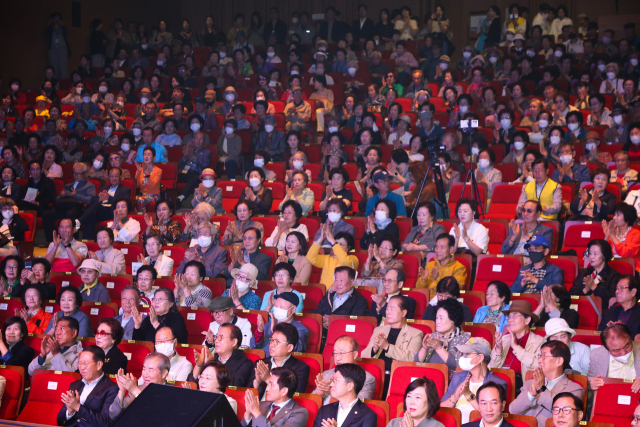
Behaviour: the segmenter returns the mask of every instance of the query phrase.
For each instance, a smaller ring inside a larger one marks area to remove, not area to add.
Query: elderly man
[[[243,350],[239,349],[244,335],[238,326],[228,323],[221,325],[215,336],[215,351],[212,355],[206,347],[199,353],[194,349],[196,361],[193,372],[195,378],[199,377],[203,364],[212,359],[223,363],[229,370],[231,377],[230,385],[240,387],[247,387],[251,384],[249,380],[253,370],[253,363],[245,354]]]
[[[392,268],[387,271],[383,280],[382,279],[383,291],[376,294],[372,295],[372,308],[369,315],[377,318],[379,325],[385,315],[387,304],[392,296],[401,295],[405,297],[408,304],[408,309],[407,318],[413,319],[414,317],[416,302],[413,298],[401,294],[401,291],[404,286],[406,275],[403,270]]]
[[[191,202],[193,209],[200,203],[207,203],[213,207],[216,213],[226,213],[222,207],[222,189],[215,186],[215,180],[217,177],[214,170],[210,168],[205,168],[199,178],[201,181],[195,189],[194,187],[195,192]]]
[[[262,237],[260,230],[251,227],[246,229],[243,235],[243,248],[238,248],[230,251],[231,262],[225,271],[224,274],[227,279],[227,287],[230,288],[233,282],[232,271],[239,268],[243,265],[249,263],[255,266],[258,270],[257,280],[270,280],[269,274],[271,270],[272,258],[264,253],[258,248]]]
[[[132,336],[134,328],[134,323],[132,315],[132,309],[140,304],[140,294],[138,288],[134,285],[129,285],[122,289],[120,302],[121,306],[121,313],[113,318],[120,323],[124,330],[123,340],[133,340]]]
[[[475,395],[475,403],[479,409],[481,419],[464,424],[463,427],[497,426],[506,427],[514,427],[503,416],[506,405],[506,387],[498,384],[492,381],[489,381],[482,385],[477,391]]]
[[[339,266],[334,271],[334,282],[331,288],[322,299],[316,309],[310,312],[319,314],[323,316],[323,333],[326,334],[329,326],[329,316],[332,314],[337,314],[355,316],[366,316],[369,312],[367,301],[363,296],[354,289],[354,284],[356,273],[354,269],[344,266]]]
[[[359,352],[359,343],[352,337],[345,335],[336,339],[333,351],[334,361],[336,365],[347,364],[356,364]],[[331,399],[331,380],[335,373],[335,367],[317,375],[315,380],[316,388],[312,393],[322,396],[324,405],[329,404]],[[358,399],[373,399],[376,386],[376,378],[365,370],[366,379],[362,388],[358,394]]]
[[[117,419],[121,412],[130,405],[149,384],[167,384],[167,379],[170,368],[170,359],[161,353],[151,353],[145,357],[141,378],[142,384],[138,384],[135,377],[131,373],[126,374],[121,370],[116,376],[116,380],[119,390],[117,395],[109,409],[109,415],[113,420]]]
[[[98,230],[97,235],[96,242],[100,248],[97,252],[88,251],[87,258],[93,260],[99,265],[101,274],[126,274],[125,258],[123,253],[120,250],[113,248],[114,236],[113,231],[109,228],[103,227]]]
[[[71,372],[76,372],[78,368],[78,356],[82,348],[82,343],[77,340],[79,328],[79,324],[77,320],[71,317],[65,316],[58,320],[55,329],[55,338],[45,335],[41,343],[41,347],[40,354],[29,363],[28,372],[32,376],[35,369],[41,369]]]
[[[570,348],[571,355],[571,359],[570,363],[571,369],[580,375],[587,375],[589,370],[591,351],[589,346],[578,342],[572,342],[571,339],[576,334],[575,330],[571,329],[565,320],[561,318],[553,318],[548,320],[545,326],[545,330],[546,334],[545,339],[548,341],[561,341]]]
[[[275,367],[272,371],[266,387],[265,400],[260,402],[251,389],[245,391],[245,412],[241,422],[242,426],[265,427],[305,427],[308,419],[308,411],[292,399],[296,392],[298,380],[294,371],[285,367]]]
[[[590,171],[588,166],[574,161],[576,152],[573,143],[565,142],[560,144],[558,151],[558,154],[562,164],[554,170],[552,177],[553,181],[560,183],[569,182],[575,182],[578,186],[583,182],[590,183]]]
[[[276,128],[276,120],[274,116],[268,113],[264,119],[264,131],[259,131],[254,142],[254,150],[263,150],[269,153],[273,161],[282,161],[282,155],[288,147],[285,133],[277,129]]]
[[[82,350],[79,356],[78,368],[82,379],[72,383],[67,392],[62,394],[62,399],[63,406],[57,416],[57,425],[62,426],[82,426],[89,425],[99,427],[106,427],[110,425],[109,408],[118,394],[118,386],[111,379],[104,375],[103,368],[105,361],[105,352],[99,347],[92,345]]]
[[[630,381],[633,380],[632,391],[636,394],[640,389],[640,343],[632,341],[631,332],[627,326],[623,324],[616,323],[606,328],[601,335],[602,346],[595,349],[591,352],[589,370],[587,375],[589,382],[589,389],[595,391],[599,389],[604,383],[603,377],[622,379]]]
[[[545,288],[554,284],[563,284],[564,271],[555,265],[545,261],[550,252],[551,244],[543,235],[533,235],[523,247],[528,252],[531,263],[520,268],[518,275],[510,288],[513,293],[541,293]]]
[[[309,379],[310,369],[307,364],[293,356],[293,352],[299,338],[297,329],[292,325],[288,323],[280,323],[275,326],[270,343],[270,357],[266,357],[257,361],[249,379],[249,386],[258,389],[262,397],[267,383],[271,375],[270,370],[277,367],[284,367],[289,368],[295,372],[299,380],[295,391],[301,393],[305,392]]]
[[[183,260],[176,270],[176,274],[184,274],[187,263],[195,260],[201,262],[205,267],[206,273],[206,277],[215,278],[222,274],[226,268],[228,260],[228,254],[225,248],[214,243],[218,240],[218,236],[219,228],[208,221],[202,223],[197,226],[197,244],[186,251]]]
[[[155,158],[155,162],[168,162],[168,152],[166,148],[162,145],[155,141],[155,130],[151,127],[148,126],[143,129],[142,136],[142,143],[138,149],[135,161],[140,163],[143,162],[143,156],[144,150],[148,145],[154,148],[156,152]]]
[[[407,215],[403,197],[394,192],[391,191],[390,186],[392,176],[385,170],[374,173],[373,180],[375,186],[378,190],[378,193],[367,200],[365,217],[371,215],[378,200],[384,199],[388,199],[396,205],[398,216],[405,216]]]
[[[79,267],[87,255],[88,249],[85,244],[74,239],[73,235],[74,231],[73,222],[72,218],[61,218],[58,227],[58,232],[53,231],[53,237],[54,241],[50,243],[45,257],[52,266],[52,271],[72,271]]]
[[[466,284],[467,271],[464,265],[454,258],[455,248],[455,237],[446,233],[442,233],[436,237],[436,243],[434,249],[435,257],[426,264],[426,268],[420,270],[420,276],[416,284],[416,288],[426,288],[431,291],[436,289],[437,283],[442,279],[446,277],[454,277],[460,288]]]
[[[640,298],[640,281],[633,276],[629,275],[625,275],[620,278],[616,286],[615,293],[615,304],[610,308],[603,311],[602,318],[598,330],[602,331],[615,322],[619,322],[623,323],[630,329],[632,338],[635,338],[640,332],[640,307],[637,302]]]
[[[193,365],[188,361],[186,357],[178,355],[175,349],[177,345],[177,340],[171,328],[167,326],[157,329],[155,337],[155,348],[156,352],[165,355],[170,361],[170,369],[166,380],[181,381],[186,381],[193,370]],[[139,378],[138,385],[143,385],[143,378]]]
[[[305,352],[307,348],[310,332],[306,326],[295,319],[296,308],[299,303],[299,298],[294,292],[284,292],[274,296],[275,300],[272,316],[272,320],[265,324],[262,316],[258,316],[257,323],[257,329],[255,335],[251,340],[251,348],[255,348],[262,349],[267,357],[270,355],[269,351],[271,338],[276,324],[285,323],[289,323],[296,327],[299,337],[298,341],[294,347],[294,351],[299,352]]]
[[[458,360],[461,371],[454,374],[445,394],[442,396],[440,406],[456,408],[461,411],[463,424],[469,422],[469,415],[474,409],[482,411],[478,396],[479,390],[485,385],[490,383],[503,388],[506,395],[507,384],[503,379],[489,370],[487,365],[490,360],[491,347],[487,339],[471,337],[466,343],[455,347],[464,355]]]
[[[528,251],[525,247],[526,243],[534,236],[539,235],[543,237],[549,242],[553,242],[554,230],[550,227],[543,224],[537,220],[542,214],[542,206],[538,200],[527,200],[523,205],[521,212],[522,218],[522,223],[518,223],[514,220],[511,220],[507,238],[503,243],[501,249],[502,254],[522,255],[528,259]]]
[[[432,91],[424,77],[422,70],[414,70],[412,73],[412,83],[406,88],[404,97],[413,98],[416,93],[420,91],[427,91],[431,97],[432,95]],[[406,47],[402,46],[403,52]]]
[[[390,66],[386,63],[382,62],[382,54],[376,51],[372,53],[371,61],[367,69],[367,73],[371,74],[371,81],[379,87],[383,87],[382,80],[391,70]]]
[[[569,392],[561,392],[554,397],[551,411],[553,414],[553,425],[557,427],[576,427],[580,426],[584,416],[584,404],[582,399]],[[637,424],[637,419],[634,412],[634,416],[631,425]]]
[[[70,184],[66,184],[56,199],[56,205],[54,209],[43,213],[43,224],[45,231],[46,242],[53,242],[54,221],[66,217],[77,219],[82,215],[83,205],[92,203],[96,201],[96,194],[94,184],[86,180],[87,170],[86,164],[82,163],[76,163],[73,167],[73,175],[74,181]]]
[[[37,161],[30,161],[28,167],[30,176],[26,184],[21,187],[18,198],[17,204],[20,210],[33,210],[37,212],[38,216],[42,216],[43,212],[48,209],[50,204],[54,203],[56,195],[55,185],[52,179],[48,178],[42,172],[42,165]],[[37,193],[33,199],[27,199],[27,193],[30,188],[36,189]]]
[[[306,131],[308,123],[311,117],[311,105],[302,99],[303,92],[301,87],[296,86],[290,89],[293,97],[292,102],[288,103],[285,108],[286,125],[285,128],[286,132],[293,131]]]
[[[518,201],[517,212],[522,213],[526,202],[531,200],[538,201],[541,205],[542,210],[540,215],[543,219],[554,220],[557,218],[562,206],[562,187],[555,181],[549,179],[549,165],[547,159],[541,158],[533,161],[531,165],[532,174],[535,179],[523,186],[522,192]]]
[[[571,355],[568,347],[560,341],[552,341],[542,344],[538,358],[539,365],[533,372],[533,379],[525,381],[518,397],[509,405],[509,413],[534,416],[538,422],[538,427],[544,427],[547,419],[552,416],[551,408],[554,396],[562,392],[570,393],[579,399],[583,398],[585,391],[580,385],[568,379],[564,373],[565,369],[569,368]]]
[[[127,169],[122,169],[123,157],[119,152],[113,152],[109,154],[109,162],[112,169],[118,168],[121,172],[120,177],[122,179],[133,180],[130,171]],[[111,174],[109,174],[110,188],[112,188],[114,184],[111,184]],[[112,197],[117,198],[122,197],[120,196],[116,197],[114,193]],[[106,192],[109,193],[109,191]]]
[[[157,103],[153,100],[151,100],[145,104],[143,110],[143,114],[133,121],[132,127],[133,129],[133,124],[139,123],[142,129],[149,128],[153,129],[154,132],[158,133],[162,133],[162,122],[156,117],[157,109]]]
[[[103,188],[96,198],[93,199],[82,215],[78,219],[83,228],[83,239],[92,240],[96,240],[95,226],[98,222],[103,221],[113,220],[114,216],[113,212],[116,206],[116,201],[123,198],[127,199],[131,199],[131,189],[121,184],[123,170],[119,167],[112,167],[109,171],[109,185]]]
[[[232,298],[225,296],[221,296],[214,299],[209,306],[209,311],[214,320],[210,324],[208,330],[201,333],[206,336],[203,344],[213,351],[215,344],[215,340],[221,325],[228,324],[237,326],[242,331],[242,339],[239,347],[243,349],[247,348],[251,348],[251,342],[253,338],[253,334],[251,328],[251,324],[247,319],[236,316],[233,311],[235,307]],[[259,315],[259,320],[262,318]]]

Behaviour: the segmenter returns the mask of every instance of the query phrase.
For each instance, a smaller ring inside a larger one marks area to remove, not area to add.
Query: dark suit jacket
[[[27,345],[21,340],[13,346],[10,350],[11,356],[8,360],[4,361],[4,365],[17,366],[23,366],[26,376],[29,377],[28,371],[28,367],[31,362],[35,356],[35,352],[34,349]]]
[[[606,220],[608,215],[614,213],[616,202],[616,196],[612,193],[606,191],[600,196],[601,202],[600,210],[594,202],[592,221],[599,221]],[[592,220],[583,216],[582,213],[592,198],[592,194],[588,193],[587,203],[583,204],[582,209],[579,209],[579,204],[581,199],[578,195],[570,204],[570,209],[573,215],[569,220],[579,220],[583,219],[588,220]]]
[[[272,402],[266,401],[260,402],[259,406],[261,415],[256,418],[252,418],[248,423],[242,416],[241,421],[241,425],[244,427],[250,426],[257,427],[302,427],[306,425],[309,415],[307,410],[292,399],[284,406],[277,413],[271,420],[268,419],[272,406]]]
[[[375,24],[371,18],[366,18],[362,28],[360,28],[360,18],[354,20],[352,24],[352,31],[354,36],[354,40],[358,42],[361,37],[366,41],[370,39],[373,40],[375,29]]]
[[[321,38],[327,41],[330,39],[336,43],[341,39],[345,38],[346,34],[350,30],[349,25],[341,21],[335,20],[333,22],[331,35],[328,34],[328,27],[329,29],[328,21],[321,22],[321,26],[320,33]]]
[[[252,387],[249,382],[250,376],[255,374],[252,361],[245,355],[244,351],[240,349],[235,349],[232,354],[225,364],[232,376],[230,385],[238,387]],[[213,360],[219,360],[219,356],[216,352]]]
[[[169,311],[168,313],[162,316],[158,316],[159,325],[158,329],[165,326],[171,328],[175,336],[180,344],[187,344],[188,334],[185,321],[181,314],[177,312]],[[133,340],[139,340],[155,342],[155,335],[157,331],[150,322],[149,316],[145,316],[139,329],[134,328],[132,336]]]
[[[267,255],[260,250],[258,250],[250,255],[250,263],[254,265],[258,269],[259,273],[256,280],[270,280],[269,275],[271,267],[272,259],[269,255]],[[233,278],[226,268],[224,273],[227,280],[227,287],[230,288],[232,284]],[[236,263],[234,268],[239,268],[241,267],[239,263]]]
[[[57,194],[55,185],[53,180],[43,175],[35,186],[33,179],[29,177],[28,183],[21,187],[19,207],[23,209],[28,209],[36,205],[34,205],[23,201],[26,195],[28,188],[35,188],[39,191],[35,199],[43,209],[48,208],[49,205],[54,202]]]
[[[317,308],[310,312],[325,315],[329,315],[333,314],[340,315],[363,316],[369,315],[369,308],[366,299],[354,289],[349,298],[340,306],[334,311],[332,309],[332,305],[329,304],[329,298],[333,304],[334,292],[330,293],[326,296],[322,298]]]
[[[385,315],[386,311],[387,303],[385,302],[380,311],[380,313],[377,312],[377,303],[374,301],[372,301],[372,308],[369,315],[377,318],[379,324]],[[416,300],[406,295],[399,294],[403,296],[408,300],[409,304],[408,311],[406,318],[409,319],[413,319],[415,311],[416,305]]]
[[[377,419],[376,415],[365,403],[360,400],[358,400],[347,416],[341,427],[376,427]],[[339,401],[330,404],[322,406],[319,410],[314,423],[313,427],[321,427],[323,419],[337,419]]]
[[[24,219],[18,214],[13,215],[11,223],[8,224],[9,231],[14,240],[19,241],[24,241],[24,232],[28,231],[29,227]]]
[[[291,355],[284,364],[283,367],[287,367],[295,372],[298,379],[298,382],[296,392],[300,393],[304,393],[308,384],[310,373],[310,368],[307,364]],[[253,382],[255,379],[255,369],[252,368],[248,383],[248,387],[253,387]],[[266,389],[266,383],[262,382],[258,388],[261,397],[263,395]],[[261,359],[270,369],[271,366],[271,357],[265,357],[267,358]]]
[[[124,198],[131,199],[131,189],[121,184],[116,188],[116,190],[113,197],[109,196],[107,203],[112,205],[112,208],[115,208],[115,201],[120,198]],[[110,187],[110,185],[102,188],[108,191]],[[97,200],[93,202],[97,202]]]
[[[78,183],[75,189],[75,196],[65,195],[64,197],[60,195],[56,198],[56,203],[72,203],[89,204],[94,203],[97,199],[96,191],[94,184],[85,179],[85,180],[78,182]],[[75,181],[65,185],[64,189],[66,193],[74,192],[73,186],[74,188]]]
[[[287,147],[286,137],[285,133],[281,131],[276,129],[273,134],[272,137],[269,150],[268,151],[273,161],[282,161],[282,155]],[[268,133],[265,131],[258,133],[257,138],[255,145],[255,150],[263,150],[267,151]]]
[[[602,299],[603,307],[608,307],[608,303],[609,299],[615,297],[615,288],[621,276],[620,273],[612,268],[607,263],[599,273],[602,280],[597,285],[595,290],[586,294],[583,292],[584,288],[584,278],[593,273],[593,267],[590,266],[585,269],[580,269],[571,289],[570,288],[570,293],[577,296],[594,295],[599,297]]]
[[[10,187],[11,191],[11,195],[7,195],[7,191],[3,187],[0,191],[0,195],[3,197],[7,197],[11,199],[17,204],[18,201],[21,200],[19,196],[20,196],[21,186],[13,182]]]
[[[103,373],[108,374],[115,375],[121,367],[126,374],[127,370],[128,359],[124,353],[116,346],[114,345],[109,351],[106,355],[105,362],[103,366]]]
[[[274,25],[271,20],[264,25],[263,34],[264,43],[268,43],[270,35],[274,32],[276,36],[276,40],[277,44],[284,44],[288,29],[286,24],[283,20],[278,19]]]
[[[579,315],[577,311],[569,308],[561,312],[560,317],[566,321],[570,328],[577,329],[579,324]],[[545,323],[550,320],[550,316],[543,310],[540,316],[539,321],[534,324],[534,326],[539,327],[543,327],[547,324]]]
[[[480,425],[480,421],[482,420],[478,420],[476,421],[471,422],[464,424],[462,424],[462,427],[479,427]],[[503,419],[503,421],[501,425],[501,427],[515,427],[506,420],[508,419]]]
[[[607,325],[611,321],[618,321],[621,313],[623,309],[618,303],[611,308],[606,310],[603,310],[602,319],[598,329],[599,331],[603,331]],[[631,312],[628,321],[624,323],[628,326],[631,331],[631,336],[634,337],[640,332],[640,305],[635,304],[629,311]],[[604,301],[603,304],[604,307]]]
[[[109,408],[118,394],[118,386],[105,374],[88,396],[84,404],[81,405],[79,411],[74,414],[68,421],[66,417],[67,408],[64,404],[57,417],[57,424],[60,426],[108,427],[111,423],[111,419],[109,416]],[[70,391],[77,391],[81,393],[85,385],[81,379],[72,383],[70,387]]]

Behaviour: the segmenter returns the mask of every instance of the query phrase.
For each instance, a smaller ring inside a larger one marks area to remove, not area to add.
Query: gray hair
[[[82,172],[85,173],[87,172],[88,168],[86,164],[82,162],[78,162],[74,164],[73,167],[78,166],[82,167]]]
[[[201,223],[197,226],[196,231],[198,231],[203,228],[208,228],[211,234],[212,240],[215,240],[215,238],[219,230],[219,227],[218,227],[209,221]]]
[[[149,354],[145,357],[145,361],[152,358],[156,358],[158,361],[158,368],[161,372],[166,371],[164,370],[169,371],[171,367],[171,363],[169,358],[163,354],[156,352]]]
[[[121,295],[126,291],[134,291],[136,296],[137,301],[140,301],[140,292],[138,288],[136,286],[132,285],[128,285],[121,290]]]
[[[209,221],[215,214],[215,209],[209,204],[205,202],[200,202],[193,210],[193,214],[196,215],[199,213],[202,213],[209,217]]]

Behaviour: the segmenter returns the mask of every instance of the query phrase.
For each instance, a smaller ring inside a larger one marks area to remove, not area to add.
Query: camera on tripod
[[[446,151],[446,147],[437,141],[437,137],[433,136],[428,136],[424,135],[426,136],[421,136],[421,146],[427,149],[428,153],[429,160],[432,162],[437,162],[439,154]]]
[[[471,132],[477,130],[479,126],[478,121],[479,120],[470,120],[466,119],[468,120],[461,120],[460,123],[460,128],[462,132]]]

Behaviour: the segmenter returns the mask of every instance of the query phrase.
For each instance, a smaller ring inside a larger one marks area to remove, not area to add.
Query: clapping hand
[[[450,400],[452,402],[456,402],[460,399],[463,394],[466,387],[470,380],[471,376],[470,372],[465,379],[457,388],[455,392],[451,395]]]
[[[384,302],[386,302],[386,294],[383,292],[380,293],[372,294],[371,298],[376,304],[378,313],[380,313],[380,311],[384,305]]]
[[[61,239],[58,233],[54,230],[53,233],[53,241],[56,248],[59,247],[60,243],[61,243]]]
[[[135,305],[132,308],[132,315],[134,322],[135,329],[139,329],[141,326],[143,320],[143,316],[141,312],[140,313]]]
[[[195,364],[199,367],[201,367],[211,359],[213,359],[213,353],[209,351],[209,349],[205,346],[204,345],[200,352],[198,352],[195,348],[194,351],[194,358]],[[210,330],[207,332],[211,332],[212,337],[214,335],[213,334]]]
[[[316,377],[316,387],[323,397],[324,396],[328,395],[330,392],[330,381],[325,381],[321,373],[318,373]]]
[[[541,367],[539,367],[533,371],[533,379],[530,386],[529,394],[533,396],[537,396],[538,394],[537,390],[539,390],[545,383],[545,377]]]
[[[69,390],[65,393],[62,393],[61,398],[62,404],[66,405],[68,414],[74,413],[79,411],[80,407],[80,394],[76,391]]]
[[[261,413],[259,407],[259,401],[253,393],[252,389],[248,389],[245,393],[245,412],[244,416],[245,420],[249,420],[252,416],[257,418]]]
[[[254,385],[259,385],[260,383],[269,379],[270,377],[270,371],[268,366],[261,360],[259,360],[256,365],[255,372],[255,377],[258,382],[257,384],[254,381]]]
[[[401,422],[400,423],[400,427],[414,427],[414,421],[410,411],[406,410]]]
[[[579,190],[579,196],[585,205],[586,204],[588,200],[588,192],[584,187]]]
[[[145,223],[146,223],[148,228],[149,228],[153,227],[154,223],[154,222],[150,215],[146,213],[145,212],[144,219]]]
[[[158,315],[156,311],[152,305],[149,308],[149,318],[152,325],[155,328],[159,327]]]
[[[137,261],[143,264],[144,265],[149,265],[149,263],[146,259],[143,254],[139,254],[138,257]]]
[[[331,418],[329,419],[323,419],[321,423],[321,427],[338,427],[337,421],[335,419]]]

